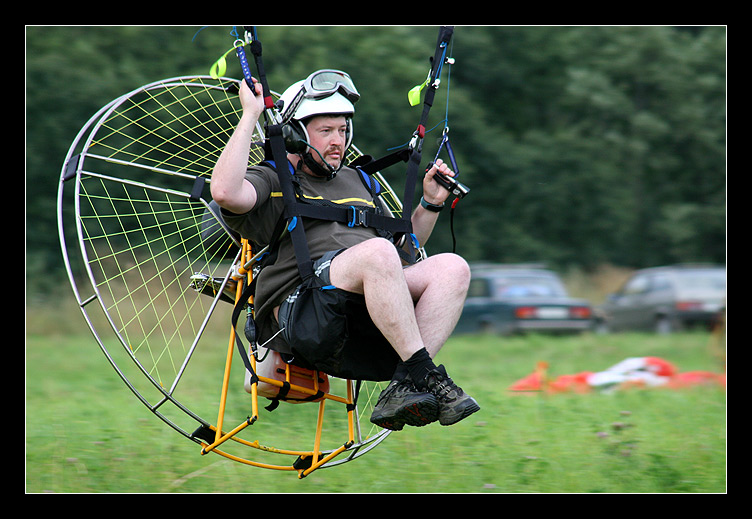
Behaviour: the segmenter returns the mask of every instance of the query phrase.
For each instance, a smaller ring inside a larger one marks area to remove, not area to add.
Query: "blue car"
[[[484,264],[471,266],[472,277],[468,294],[461,317],[455,329],[455,334],[486,332],[506,335],[527,332],[543,332],[547,333],[578,332],[589,330],[593,323],[593,313],[591,304],[585,300],[570,297],[558,275],[549,269],[525,265]]]

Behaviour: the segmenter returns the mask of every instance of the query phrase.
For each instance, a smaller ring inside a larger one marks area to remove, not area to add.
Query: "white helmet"
[[[313,73],[304,80],[297,82],[287,89],[281,98],[282,103],[283,116],[285,120],[294,118],[298,120],[302,120],[313,115],[330,114],[347,114],[352,115],[354,111],[354,103],[358,101],[360,96],[349,75],[341,71],[329,69],[323,69]]]
[[[314,72],[307,79],[299,81],[287,88],[277,103],[282,115],[283,122],[290,126],[291,134],[300,133],[293,138],[307,144],[309,140],[304,121],[308,118],[319,115],[344,115],[347,119],[347,136],[346,149],[350,146],[352,139],[352,117],[355,111],[354,104],[359,98],[359,94],[348,74],[340,71],[326,69]],[[288,147],[298,152],[298,147],[288,138]]]
[[[283,120],[297,120],[301,121],[313,116],[327,114],[344,115],[350,117],[354,114],[354,105],[345,96],[338,92],[335,92],[326,97],[317,99],[313,98],[309,98],[302,94],[297,106],[292,114],[288,113],[288,109],[302,90],[305,81],[298,81],[292,85],[283,93],[278,102],[283,115]]]

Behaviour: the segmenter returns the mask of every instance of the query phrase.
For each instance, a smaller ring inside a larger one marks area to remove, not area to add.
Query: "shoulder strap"
[[[363,171],[374,172],[388,162],[394,163],[401,159],[408,162],[406,177],[403,213],[401,219],[395,219],[381,215],[369,216],[368,212],[353,207],[345,209],[344,220],[351,226],[358,225],[381,226],[392,225],[397,240],[409,235],[411,239],[406,241],[411,245],[410,257],[414,262],[416,245],[411,223],[412,211],[412,199],[414,195],[418,168],[421,158],[422,141],[425,134],[425,126],[437,85],[435,81],[443,64],[447,45],[452,38],[453,27],[441,27],[432,64],[431,83],[425,97],[422,116],[406,159],[404,154],[396,153],[365,165]],[[266,128],[271,151],[271,157],[280,182],[285,210],[284,215],[288,222],[287,228],[290,232],[300,275],[304,281],[313,275],[312,264],[301,217],[306,216],[316,218],[326,217],[342,221],[343,216],[341,210],[336,214],[327,210],[326,214],[318,209],[310,209],[310,204],[301,204],[295,194],[292,177],[283,165],[287,162],[287,154],[284,142],[282,121],[275,117],[269,117],[269,113],[274,111],[261,55],[261,46],[254,36],[254,44],[251,48],[255,58],[264,94],[267,122]],[[245,79],[252,85],[249,70],[243,56],[239,56],[243,67]],[[401,224],[390,224],[389,220],[400,220]]]
[[[292,177],[285,166],[288,162],[281,125],[275,124],[267,127],[275,168],[280,182],[285,210],[285,217],[289,220],[287,228],[290,233],[301,278],[305,281],[313,275],[312,263],[305,236],[305,231],[297,210],[298,204],[292,181]]]

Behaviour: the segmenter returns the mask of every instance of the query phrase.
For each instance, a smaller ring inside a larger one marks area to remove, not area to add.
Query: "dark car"
[[[480,332],[507,334],[522,332],[577,332],[590,329],[592,325],[592,307],[588,301],[570,297],[558,275],[551,270],[521,265],[471,265],[472,275],[468,294],[461,317],[455,329],[456,334]]]
[[[694,326],[713,327],[717,322],[725,308],[726,288],[726,269],[721,266],[703,266],[677,265],[643,269],[634,273],[616,293],[609,295],[606,303],[597,309],[596,328],[602,331],[648,330],[664,334]]]

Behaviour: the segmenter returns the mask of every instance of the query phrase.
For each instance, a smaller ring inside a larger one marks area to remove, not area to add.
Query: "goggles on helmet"
[[[284,123],[289,122],[296,114],[299,107],[308,102],[317,102],[338,94],[349,104],[351,110],[354,103],[358,100],[360,96],[349,75],[341,71],[328,69],[314,72],[304,80],[299,82],[292,86],[283,94],[281,100],[282,118]]]
[[[358,101],[360,96],[356,88],[349,75],[344,72],[336,70],[326,69],[312,73],[304,82],[302,87],[305,98],[319,99],[327,97],[337,92],[345,96],[350,102],[354,103]]]

